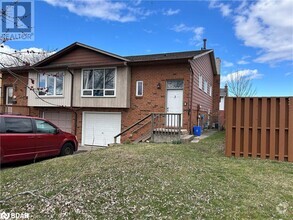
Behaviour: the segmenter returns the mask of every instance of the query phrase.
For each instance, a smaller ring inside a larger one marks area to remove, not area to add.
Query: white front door
[[[8,106],[13,104],[13,87],[6,87],[6,103],[4,104],[8,105]],[[8,113],[12,113],[12,107],[7,107],[6,112]]]
[[[167,90],[167,113],[180,113],[181,115],[181,125],[182,127],[183,115],[183,90]],[[166,125],[170,127],[174,127],[178,126],[179,119],[178,116],[173,116],[171,115],[166,118]]]

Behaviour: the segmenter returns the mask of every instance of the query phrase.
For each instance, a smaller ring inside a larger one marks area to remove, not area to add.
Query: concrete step
[[[180,139],[182,143],[190,143],[194,138],[194,136],[192,135],[184,134],[186,135],[181,135]]]

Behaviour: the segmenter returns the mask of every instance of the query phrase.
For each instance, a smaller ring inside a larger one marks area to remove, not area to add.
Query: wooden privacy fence
[[[273,160],[288,161],[293,162],[293,97],[285,98],[286,97],[278,98],[274,97],[270,98],[239,98],[227,97],[225,105],[226,129],[226,156],[245,157],[259,157],[263,159],[268,158]]]

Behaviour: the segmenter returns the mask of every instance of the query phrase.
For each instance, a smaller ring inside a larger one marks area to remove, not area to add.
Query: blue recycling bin
[[[200,136],[201,134],[201,127],[199,126],[194,126],[193,129],[193,134],[196,136]]]

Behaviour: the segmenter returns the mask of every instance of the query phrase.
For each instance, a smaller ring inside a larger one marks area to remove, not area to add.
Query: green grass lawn
[[[26,212],[30,214],[30,219],[293,219],[293,163],[254,159],[230,158],[224,157],[224,133],[218,133],[196,144],[145,144],[125,145],[97,150],[86,153],[60,158],[56,158],[21,167],[5,169],[1,171],[1,212]],[[26,193],[18,195],[16,194],[27,191],[34,193],[32,194]]]

